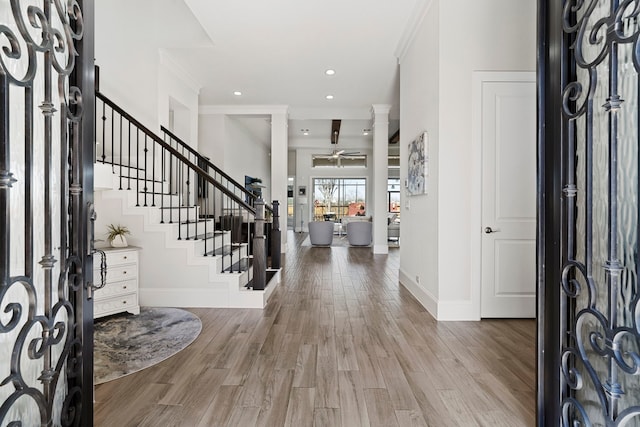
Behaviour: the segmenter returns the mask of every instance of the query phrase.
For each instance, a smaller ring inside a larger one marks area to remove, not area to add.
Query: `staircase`
[[[106,181],[103,190],[95,192],[95,207],[98,215],[95,225],[97,240],[108,224],[125,224],[131,231],[130,243],[140,247],[140,304],[150,306],[195,307],[242,307],[263,308],[280,279],[280,239],[278,203],[267,205],[166,129],[161,139],[101,93],[96,93],[96,137],[95,182]],[[265,222],[265,211],[272,217],[272,223]],[[271,257],[267,256],[272,245]]]

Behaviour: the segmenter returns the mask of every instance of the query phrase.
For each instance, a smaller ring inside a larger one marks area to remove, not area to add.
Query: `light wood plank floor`
[[[265,426],[269,427],[286,426],[437,426],[533,426],[535,422],[535,320],[493,320],[478,322],[436,322],[398,282],[399,253],[393,248],[389,255],[373,255],[371,249],[342,247],[324,248],[300,247],[305,235],[289,233],[290,250],[284,258],[284,277],[266,309],[191,309],[202,319],[203,329],[198,339],[185,350],[160,364],[140,372],[96,387],[94,411],[96,426]]]

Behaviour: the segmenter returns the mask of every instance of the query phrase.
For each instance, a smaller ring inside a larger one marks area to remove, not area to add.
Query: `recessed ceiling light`
[[[325,72],[325,74],[330,76],[335,75],[336,71],[332,69],[327,69]]]
[[[326,98],[327,100],[331,100],[335,98],[334,97],[333,95],[327,95]]]
[[[242,94],[242,92],[240,91],[235,91],[232,93],[236,96],[241,96]]]

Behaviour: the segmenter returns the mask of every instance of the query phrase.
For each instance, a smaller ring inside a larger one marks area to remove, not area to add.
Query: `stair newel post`
[[[199,204],[204,216],[204,223],[203,221],[205,239],[204,242],[204,255],[206,258],[208,251],[208,246],[207,248],[208,241],[207,237],[209,219],[208,192],[208,188],[209,182],[203,179],[202,180],[201,192],[197,197],[197,204]],[[215,242],[215,219],[214,221],[214,231],[212,235],[212,242]]]
[[[253,243],[253,290],[264,290],[266,283],[266,261],[267,261],[265,240],[264,231],[264,220],[265,205],[261,197],[255,201],[255,211],[256,209]]]
[[[271,268],[276,269],[281,268],[281,233],[279,221],[280,217],[279,212],[279,201],[275,199],[272,203],[272,211],[273,209],[272,218],[271,243]]]
[[[190,195],[189,200],[195,211],[194,237],[197,241],[198,233],[198,226],[200,218],[202,214],[198,207],[197,198],[197,191],[193,191]],[[189,169],[189,179],[188,183],[193,183],[194,190],[197,184],[197,178],[198,176],[196,170]],[[204,237],[205,242],[207,237],[205,232]]]

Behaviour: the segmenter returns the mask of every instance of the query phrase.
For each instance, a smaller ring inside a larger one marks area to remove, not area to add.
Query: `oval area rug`
[[[195,340],[200,333],[202,326],[200,319],[192,313],[182,309],[158,307],[141,307],[140,315],[122,314],[95,320],[94,326],[94,383],[99,384],[125,376],[154,365],[170,357],[185,348]]]

